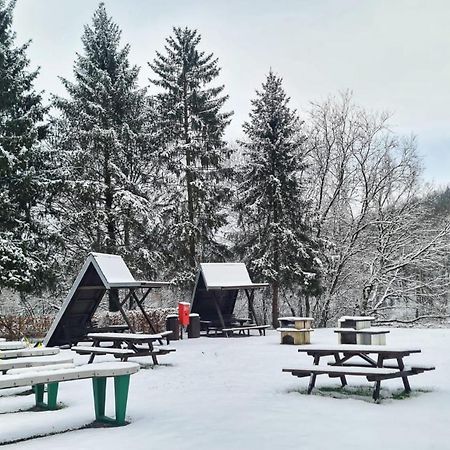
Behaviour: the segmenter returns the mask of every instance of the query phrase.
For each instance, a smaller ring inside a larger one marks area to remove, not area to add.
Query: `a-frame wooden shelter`
[[[259,325],[255,312],[253,303],[255,290],[267,287],[268,283],[252,283],[246,267],[244,263],[201,263],[197,274],[196,281],[192,297],[192,303],[191,312],[199,314],[202,322],[211,322],[221,328],[226,328],[234,323],[233,313],[237,297],[240,290],[244,291],[247,297],[249,314],[256,325]]]
[[[143,307],[143,303],[153,288],[159,288],[170,284],[165,282],[145,281],[139,281],[135,280],[122,258],[116,255],[97,253],[90,253],[72,286],[43,342],[45,346],[56,346],[68,344],[76,344],[86,333],[91,323],[92,318],[106,292],[112,289],[125,289],[127,293],[123,299],[119,301],[119,309],[130,332],[135,331],[123,307],[126,302],[133,298],[152,330],[156,334],[155,328]]]

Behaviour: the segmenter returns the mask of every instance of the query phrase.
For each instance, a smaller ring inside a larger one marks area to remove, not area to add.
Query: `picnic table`
[[[154,342],[162,340],[162,334],[156,334],[120,333],[111,332],[107,333],[88,333],[87,338],[93,342],[92,346],[76,346],[71,349],[79,354],[85,354],[90,355],[88,363],[92,363],[96,355],[105,355],[110,354],[126,362],[129,357],[146,356],[151,356],[154,364],[158,365],[157,355],[163,355],[175,351],[175,349],[164,346],[154,347]],[[106,343],[112,344],[112,346],[101,346]]]
[[[314,388],[317,375],[326,374],[330,377],[339,377],[343,386],[347,385],[346,375],[359,375],[364,376],[370,381],[376,381],[373,396],[374,400],[378,399],[382,380],[394,378],[401,378],[406,392],[412,391],[407,377],[429,370],[434,370],[434,366],[428,366],[415,364],[406,366],[403,359],[412,354],[421,352],[420,348],[410,347],[392,347],[384,345],[365,345],[341,344],[332,346],[318,345],[309,345],[297,350],[313,357],[313,364],[295,369],[283,369],[284,372],[290,372],[293,376],[304,377],[309,376],[310,380],[308,388],[308,394]],[[329,362],[327,366],[319,366],[320,358],[326,356],[332,356],[335,361]],[[394,363],[385,362],[394,359]]]
[[[371,326],[371,322],[376,319],[371,316],[342,316],[338,321],[338,328],[333,331],[338,334],[338,344],[345,344],[376,345],[382,345],[386,344],[386,335],[390,332],[389,330]]]

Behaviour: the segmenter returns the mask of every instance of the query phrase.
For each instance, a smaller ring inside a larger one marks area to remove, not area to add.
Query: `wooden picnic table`
[[[334,375],[339,377],[343,386],[347,385],[345,374],[346,370],[344,368],[349,369],[346,374],[351,374],[352,368],[365,368],[365,373],[377,375],[371,368],[395,370],[391,373],[387,373],[382,377],[373,378],[376,382],[374,393],[374,399],[379,398],[380,384],[382,379],[401,377],[405,388],[406,393],[411,391],[408,376],[423,372],[432,368],[416,365],[405,370],[404,358],[412,354],[421,352],[420,348],[410,347],[392,347],[384,345],[365,345],[341,344],[339,345],[309,345],[298,349],[298,352],[306,354],[313,357],[313,365],[318,367],[321,357],[326,356],[333,356],[335,361],[328,364],[336,369],[330,369]],[[317,373],[310,373],[309,393],[314,388]],[[384,363],[388,360],[396,360],[396,364]],[[341,373],[337,370],[338,366],[343,368]],[[326,373],[325,370],[319,373]],[[359,361],[354,360],[359,357]],[[374,354],[375,358],[370,356]]]
[[[87,338],[93,342],[92,346],[76,346],[71,349],[80,354],[89,354],[90,356],[88,363],[92,363],[96,355],[100,355],[111,354],[125,361],[130,357],[145,356],[151,356],[154,364],[158,365],[157,355],[163,355],[176,350],[168,347],[161,346],[155,349],[154,342],[162,339],[161,334],[118,333],[112,332],[107,333],[88,333]],[[112,346],[106,347],[100,344],[112,343]]]

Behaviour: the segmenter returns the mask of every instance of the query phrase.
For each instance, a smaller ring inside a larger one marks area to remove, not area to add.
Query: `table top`
[[[331,355],[335,353],[355,354],[389,354],[406,355],[412,353],[421,353],[420,349],[416,347],[394,347],[383,345],[360,345],[350,344],[324,345],[314,344],[312,345],[305,345],[298,349],[298,352],[327,355]]]
[[[350,321],[371,321],[375,320],[375,317],[369,316],[343,316],[338,319],[338,322],[341,322],[349,320]]]
[[[278,320],[281,321],[287,321],[291,322],[300,321],[313,321],[315,320],[311,317],[300,317],[290,316],[288,317],[279,317]]]
[[[99,341],[108,341],[131,342],[152,342],[163,338],[160,334],[148,334],[126,333],[113,333],[88,333],[86,337]]]

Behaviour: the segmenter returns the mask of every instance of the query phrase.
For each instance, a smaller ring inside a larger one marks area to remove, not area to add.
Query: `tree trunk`
[[[311,311],[310,304],[310,300],[308,295],[305,295],[305,315],[306,317],[310,317]]]
[[[279,327],[278,326],[279,308],[279,284],[278,280],[277,280],[272,283],[272,326],[275,328]]]
[[[188,96],[187,87],[187,81],[184,75],[183,84],[183,118],[184,138],[184,142],[186,145],[186,178],[187,196],[188,218],[192,228],[194,225],[194,196],[192,184],[194,180],[193,173],[193,168],[195,161],[193,157],[191,148],[189,146],[190,142],[189,131],[189,120],[187,94]],[[192,268],[196,268],[196,255],[195,236],[192,229],[190,232],[188,239],[189,263]]]
[[[104,152],[104,177],[105,189],[104,193],[105,199],[105,209],[107,234],[106,245],[106,251],[110,254],[114,254],[117,252],[116,239],[116,229],[115,218],[113,212],[113,194],[112,181],[110,169],[110,155],[107,147]],[[111,289],[109,292],[109,311],[115,312],[119,310],[119,298],[117,289]]]

